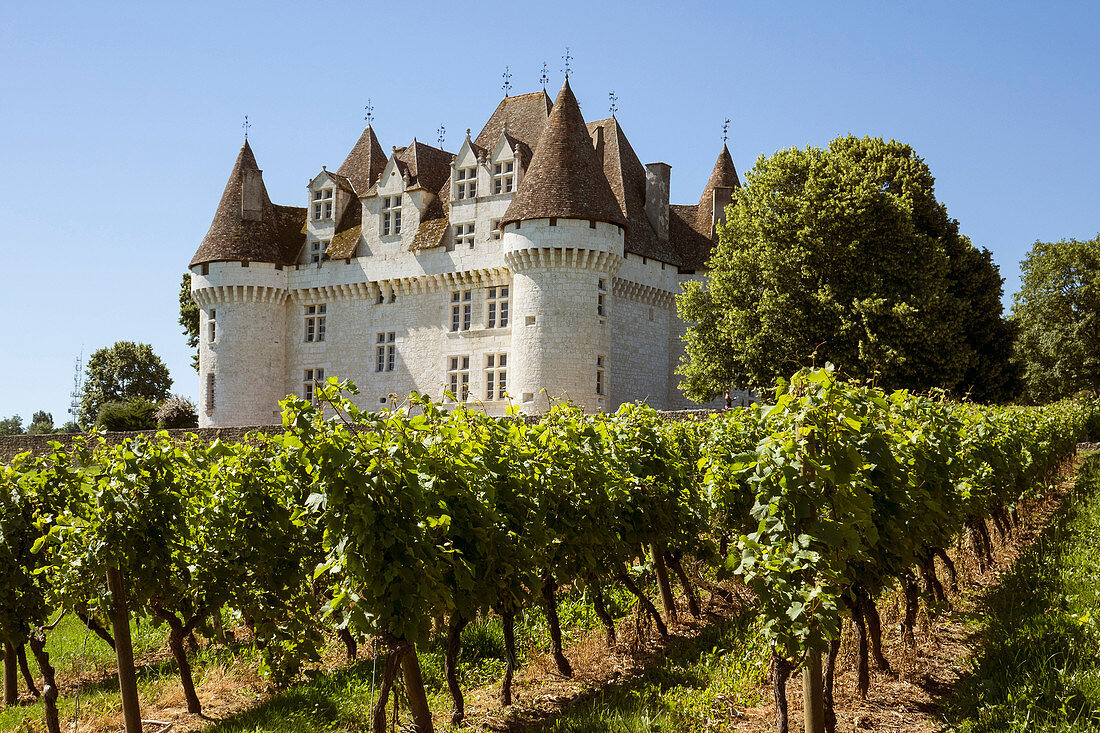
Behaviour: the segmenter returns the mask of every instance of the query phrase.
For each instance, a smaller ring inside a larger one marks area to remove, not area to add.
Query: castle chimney
[[[605,147],[604,136],[604,130],[603,125],[596,127],[592,134],[592,139],[597,157],[602,163],[604,159],[604,151]]]
[[[242,180],[242,192],[241,196],[242,206],[242,219],[252,221],[260,221],[262,216],[264,193],[264,187],[262,179],[262,171],[258,169],[246,169],[241,170]]]
[[[712,225],[711,229],[712,235],[716,231],[717,223],[725,221],[726,217],[725,206],[732,202],[732,187],[714,187],[712,195]]]
[[[665,242],[669,240],[669,224],[670,166],[661,162],[646,164],[645,209],[647,216],[657,235],[659,241]]]

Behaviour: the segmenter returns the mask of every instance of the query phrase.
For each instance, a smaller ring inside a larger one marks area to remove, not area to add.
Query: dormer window
[[[320,264],[324,258],[329,242],[327,241],[315,241],[311,243],[310,252],[310,264]]]
[[[334,189],[330,188],[315,190],[313,196],[312,208],[314,220],[328,220],[333,218],[333,197]]]
[[[477,185],[476,181],[477,175],[477,169],[475,165],[472,167],[462,168],[456,169],[455,173],[456,189],[456,199],[461,200],[475,198]]]
[[[401,215],[402,199],[401,195],[393,196],[383,197],[382,216],[382,236],[399,235],[401,231]]]
[[[493,194],[510,193],[513,191],[515,178],[514,169],[514,160],[494,164],[493,169]]]

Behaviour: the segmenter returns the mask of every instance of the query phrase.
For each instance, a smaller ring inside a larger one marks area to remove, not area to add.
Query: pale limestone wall
[[[599,278],[607,280],[609,297],[614,275],[622,263],[623,233],[619,227],[599,221],[593,229],[588,221],[558,220],[552,227],[549,220],[524,221],[520,227],[510,224],[504,234],[505,259],[513,274],[514,319],[512,346],[512,390],[525,413],[543,412],[552,400],[569,399],[588,411],[608,410],[614,388],[611,360],[612,298],[607,299],[608,314],[603,320],[596,314]],[[601,355],[604,360],[604,394],[597,394],[597,359]]]
[[[667,371],[669,342],[668,338],[670,313],[668,307],[654,299],[625,294],[624,283],[617,280],[614,302],[614,322],[611,360],[613,383],[611,410],[617,409],[622,403],[641,400],[658,409],[664,409],[668,399]]]
[[[207,276],[197,267],[192,276],[192,292],[200,308],[200,361],[198,413],[200,427],[268,424],[279,422],[278,401],[283,397],[282,376],[285,368],[286,270],[277,270],[272,264],[252,263],[247,268],[238,263],[210,263]],[[215,378],[214,407],[209,409],[207,391],[208,377],[211,373]],[[209,341],[210,311],[216,310],[216,335],[213,343]]]

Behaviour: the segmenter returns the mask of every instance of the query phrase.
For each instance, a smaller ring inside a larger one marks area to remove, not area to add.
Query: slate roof
[[[368,125],[357,142],[339,168],[337,174],[346,177],[354,187],[355,191],[361,194],[377,181],[386,165],[387,158],[371,126]]]
[[[210,227],[189,266],[221,261],[253,261],[288,265],[293,264],[305,240],[306,209],[302,207],[279,206],[272,203],[262,182],[262,212],[260,221],[244,220],[242,216],[242,170],[259,170],[253,151],[246,139],[237,157]]]
[[[698,207],[698,223],[701,227],[705,222],[707,235],[710,236],[711,223],[713,219],[713,193],[715,189],[720,187],[731,188],[740,188],[740,182],[730,152],[724,143],[708,181],[701,196]]]
[[[705,226],[700,222],[699,205],[670,205],[669,217],[670,239],[674,244],[679,256],[676,264],[683,269],[696,270],[705,269],[714,242],[710,235],[710,214],[706,215]]]
[[[537,147],[538,141],[549,117],[553,104],[544,90],[538,92],[506,97],[501,101],[474,141],[476,145],[489,150],[494,148],[502,132],[506,131],[510,138],[526,145],[529,151]]]
[[[529,167],[501,221],[501,226],[517,221],[553,217],[602,221],[627,227],[627,221],[603,171],[603,164],[597,156],[575,97],[566,79],[553,106]]]
[[[625,250],[640,256],[678,265],[680,259],[671,242],[660,242],[645,210],[645,197],[646,175],[645,168],[628,141],[617,120],[613,118],[588,123],[587,128],[590,135],[594,134],[597,128],[604,127],[603,172],[629,224],[625,242]]]

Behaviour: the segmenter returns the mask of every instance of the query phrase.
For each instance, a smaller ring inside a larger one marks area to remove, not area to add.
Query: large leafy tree
[[[183,333],[187,338],[187,345],[194,350],[199,345],[199,309],[191,293],[191,272],[185,272],[182,277],[181,288],[179,294],[179,302],[180,310],[179,323],[183,328]],[[199,370],[198,356],[196,352],[192,358],[192,365],[195,370]]]
[[[1088,241],[1064,240],[1054,243],[1036,242],[1022,264],[1023,283],[1013,305],[1013,320],[1019,331],[1016,354],[1022,367],[1028,396],[1036,400],[1054,399],[1083,390],[1100,393],[1100,236]]]
[[[93,353],[88,362],[79,419],[82,424],[89,425],[95,421],[100,405],[106,402],[124,402],[140,397],[156,402],[162,401],[168,397],[172,382],[168,368],[154,352],[150,345],[121,340],[110,347],[102,348]]]
[[[826,148],[788,149],[758,160],[744,187],[736,191],[711,258],[709,282],[688,285],[677,306],[688,323],[682,387],[692,399],[707,400],[729,387],[770,387],[780,375],[813,361],[837,363],[850,376],[877,380],[885,386],[923,389],[935,386],[964,390],[980,387],[984,397],[991,398],[1001,377],[991,376],[1009,356],[998,349],[1007,332],[1000,306],[1001,278],[987,251],[975,249],[933,194],[934,180],[925,162],[907,144],[849,136],[836,139]]]

